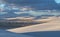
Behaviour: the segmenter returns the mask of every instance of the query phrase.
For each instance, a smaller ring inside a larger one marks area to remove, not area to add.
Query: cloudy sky
[[[54,0],[59,3],[60,1],[60,0]]]

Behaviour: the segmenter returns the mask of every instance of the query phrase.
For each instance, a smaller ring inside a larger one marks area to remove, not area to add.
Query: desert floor
[[[59,37],[60,35],[60,17],[52,17],[54,18],[49,17],[50,20],[51,18],[51,20],[45,23],[33,25],[32,26],[28,26],[19,28],[9,29],[5,31],[15,32],[13,33],[17,33],[21,34],[19,33],[29,35],[35,37],[57,37],[58,36]]]
[[[51,20],[45,23],[33,25],[29,26],[16,28],[11,29],[7,29],[3,30],[5,29],[0,29],[0,36],[2,37],[6,36],[4,37],[60,37],[60,17],[53,17],[55,18],[50,18]]]

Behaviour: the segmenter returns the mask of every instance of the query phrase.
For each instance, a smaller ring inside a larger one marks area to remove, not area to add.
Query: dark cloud
[[[56,0],[5,0],[5,2],[10,3],[11,3],[22,6],[29,6],[33,7],[37,9],[59,9],[59,7],[55,1]]]

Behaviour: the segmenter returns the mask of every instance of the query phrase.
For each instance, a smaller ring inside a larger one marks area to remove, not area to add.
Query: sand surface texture
[[[22,33],[31,32],[44,31],[60,31],[60,18],[59,17],[55,17],[51,18],[50,16],[50,19],[53,19],[51,21],[46,23],[33,25],[32,26],[20,27],[20,28],[8,29],[7,31],[18,33]]]

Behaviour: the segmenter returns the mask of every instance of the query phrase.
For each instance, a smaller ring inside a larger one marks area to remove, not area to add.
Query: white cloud
[[[60,0],[55,0],[56,3],[60,3]]]

